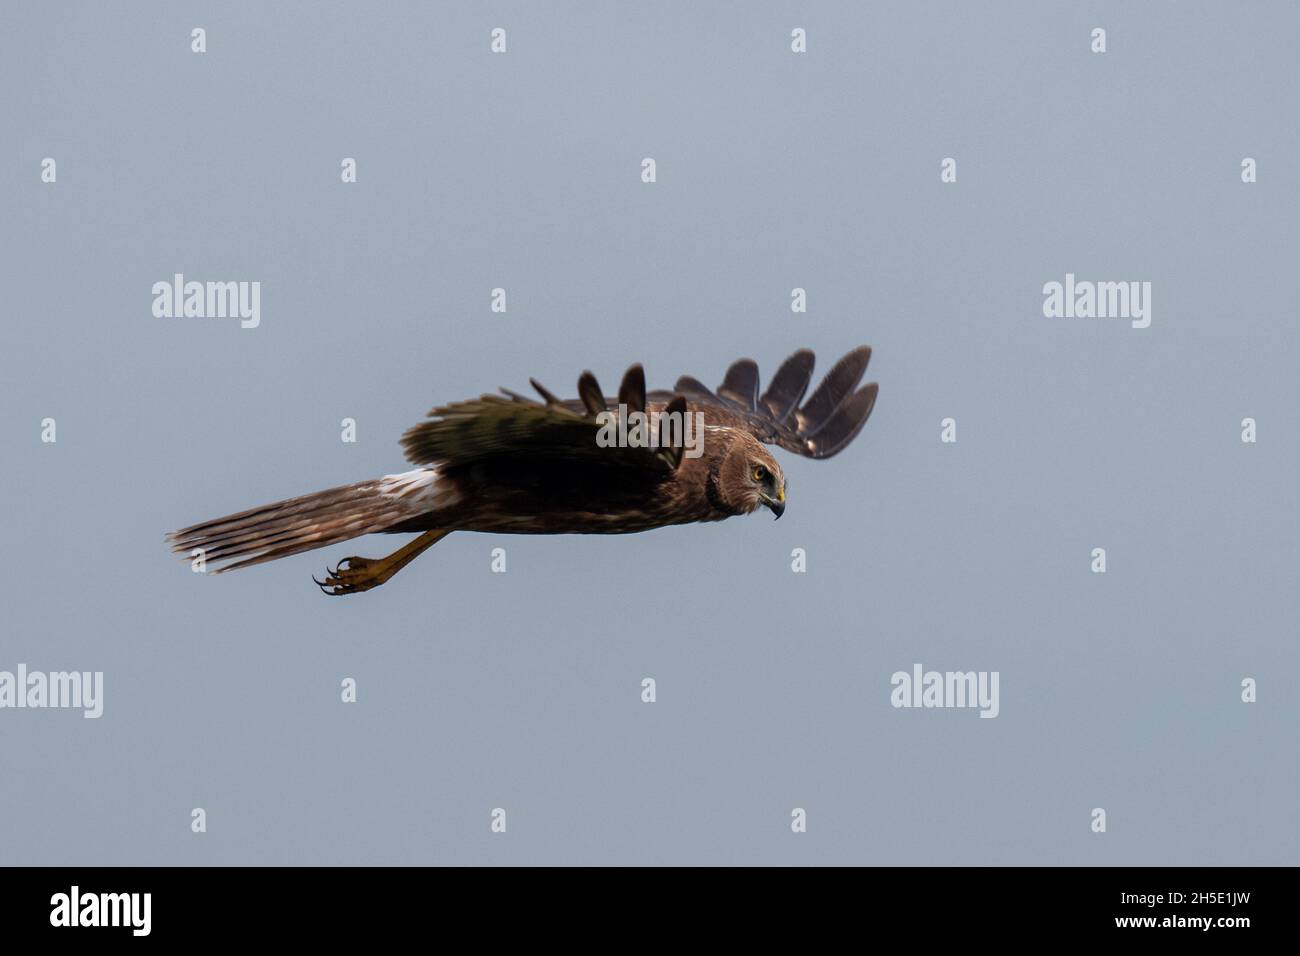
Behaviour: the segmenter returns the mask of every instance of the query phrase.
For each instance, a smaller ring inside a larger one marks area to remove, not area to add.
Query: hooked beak
[[[782,486],[775,499],[766,495],[761,495],[761,500],[764,505],[769,508],[774,515],[774,520],[778,519],[784,514],[786,497],[784,486]]]

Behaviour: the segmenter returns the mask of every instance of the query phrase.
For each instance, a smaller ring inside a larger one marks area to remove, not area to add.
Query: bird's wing
[[[877,382],[857,388],[871,356],[871,348],[865,345],[848,353],[836,363],[806,401],[802,401],[811,381],[815,353],[805,349],[793,353],[779,368],[766,390],[760,396],[758,367],[752,359],[740,359],[730,366],[721,385],[714,392],[689,375],[677,380],[674,392],[687,398],[694,409],[704,409],[708,423],[747,429],[759,441],[777,445],[808,458],[823,459],[838,453],[854,439],[872,412],[878,391]],[[649,397],[653,401],[672,393],[652,392]]]
[[[502,389],[502,393],[437,407],[429,411],[427,420],[409,429],[401,440],[407,459],[416,464],[439,463],[447,468],[506,458],[523,465],[530,461],[542,463],[572,462],[590,466],[639,470],[648,475],[671,475],[680,463],[684,448],[670,446],[666,440],[655,447],[623,447],[602,445],[598,439],[604,423],[601,413],[608,412],[616,421],[617,413],[609,408],[595,377],[587,370],[578,380],[579,401],[562,402],[533,379],[531,383],[542,398],[541,402]],[[625,374],[617,398],[630,412],[647,410],[644,373],[640,365],[633,365]],[[686,399],[671,395],[663,411],[686,413]]]

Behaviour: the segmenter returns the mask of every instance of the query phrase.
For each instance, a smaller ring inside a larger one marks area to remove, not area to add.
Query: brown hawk
[[[174,551],[219,564],[218,572],[253,565],[374,533],[420,532],[414,540],[384,559],[345,558],[317,584],[330,595],[357,593],[381,585],[439,539],[456,530],[525,534],[628,533],[690,522],[715,521],[767,507],[779,519],[786,503],[784,472],[764,446],[771,443],[814,460],[833,456],[851,442],[871,414],[879,387],[874,383],[858,388],[872,352],[864,345],[840,359],[804,403],[814,364],[813,352],[801,349],[789,357],[760,396],[758,368],[750,358],[734,362],[715,392],[688,375],[678,379],[673,391],[647,391],[641,365],[628,368],[615,399],[606,397],[590,371],[577,380],[578,400],[560,400],[532,379],[541,402],[508,391],[439,407],[403,435],[402,444],[413,470],[298,497],[188,527],[167,536]]]

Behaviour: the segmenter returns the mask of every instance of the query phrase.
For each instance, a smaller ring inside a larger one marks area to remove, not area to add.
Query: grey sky
[[[6,590],[0,668],[104,671],[104,714],[0,709],[0,864],[471,863],[1295,864],[1298,860],[1296,441],[1297,9],[1293,4],[615,4],[119,5],[7,4],[0,16],[0,232],[6,324],[0,359]],[[568,397],[584,367],[609,386],[635,360],[658,388],[686,372],[714,385],[734,358],[752,355],[766,375],[801,345],[829,362],[867,342],[881,399],[858,441],[827,463],[781,455],[791,494],[787,513],[625,537],[514,538],[454,534],[379,591],[326,600],[309,579],[344,554],[378,555],[403,539],[372,539],[213,579],[192,575],[164,549],[163,532],[202,519],[404,467],[397,437],[435,404],[537,379]],[[1000,714],[891,708],[889,675],[913,667],[1000,672]],[[150,286],[174,275],[261,282],[261,323],[152,317]],[[1041,286],[1065,278],[1151,281],[1153,323],[1043,317]],[[508,54],[487,50],[495,26],[508,29]],[[359,182],[340,183],[341,158],[357,158]],[[808,289],[808,313],[791,314],[791,288]],[[493,807],[508,810],[507,834],[488,832]],[[507,289],[509,312],[489,312],[491,288]],[[1089,832],[1091,808],[1106,808],[1108,833]],[[939,183],[942,158],[957,158],[958,182]],[[1089,572],[1092,548],[1107,548],[1107,574]],[[808,54],[790,52],[792,28],[807,28]],[[357,679],[358,703],[339,702],[342,678]],[[189,52],[194,26],[207,28],[207,54]],[[191,808],[207,810],[208,833],[190,833]],[[508,573],[490,573],[489,553],[507,548]],[[338,440],[343,417],[357,419],[359,442]],[[41,158],[57,159],[57,184],[40,182]],[[1258,680],[1258,703],[1240,702],[1242,678]],[[1108,53],[1089,52],[1095,26],[1107,28]],[[791,833],[792,808],[808,810],[808,833]],[[657,703],[640,702],[641,678],[657,680]],[[43,418],[57,419],[57,444],[39,441]],[[1245,416],[1258,420],[1258,443],[1239,440]],[[1245,156],[1258,160],[1258,183],[1240,182]],[[940,420],[952,416],[959,441],[940,443]],[[807,549],[808,573],[790,572],[794,547]],[[645,156],[657,159],[657,183],[639,181]]]

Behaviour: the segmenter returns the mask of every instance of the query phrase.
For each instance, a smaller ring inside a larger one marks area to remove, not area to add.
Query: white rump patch
[[[438,473],[436,468],[428,467],[402,473],[385,476],[379,480],[379,492],[388,497],[432,502],[436,492]]]

